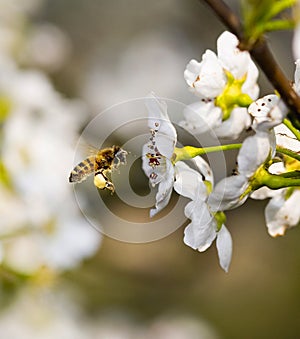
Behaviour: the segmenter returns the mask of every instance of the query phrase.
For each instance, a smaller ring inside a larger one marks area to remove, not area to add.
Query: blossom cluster
[[[300,194],[300,165],[299,161],[300,133],[287,118],[288,108],[278,95],[272,93],[259,99],[258,71],[248,52],[239,50],[237,37],[226,31],[217,40],[217,54],[209,50],[204,53],[201,61],[191,60],[188,64],[184,73],[184,77],[190,90],[200,99],[185,108],[180,126],[201,139],[201,133],[210,132],[219,137],[233,140],[240,136],[243,131],[252,129],[251,135],[246,137],[242,144],[235,144],[239,149],[236,168],[233,175],[224,178],[214,184],[213,171],[201,155],[205,153],[205,149],[188,146],[176,149],[177,137],[176,130],[168,115],[166,103],[152,94],[145,98],[149,116],[150,139],[143,149],[143,169],[153,187],[158,185],[155,208],[150,211],[150,216],[157,214],[168,204],[173,190],[190,200],[185,207],[185,215],[190,221],[184,232],[184,243],[192,248],[201,252],[209,248],[215,239],[221,268],[228,271],[232,255],[232,238],[225,225],[226,219],[224,211],[240,206],[250,197],[254,199],[271,198],[265,210],[265,218],[268,231],[271,236],[283,235],[287,229],[297,225],[300,220],[300,211],[298,207]],[[300,60],[297,59],[294,83],[295,91],[300,95]],[[194,164],[193,168],[183,160],[193,159]],[[220,146],[219,151],[227,148]]]
[[[0,267],[13,273],[29,276],[38,273],[45,267],[53,271],[59,271],[72,268],[81,262],[81,260],[95,253],[99,246],[101,238],[86,222],[79,212],[73,197],[73,189],[66,184],[69,168],[73,163],[73,146],[77,138],[77,132],[83,121],[82,115],[87,110],[81,101],[68,99],[56,91],[41,64],[37,62],[37,55],[33,55],[32,35],[23,36],[21,28],[16,24],[21,22],[20,17],[26,22],[27,13],[35,10],[34,6],[38,1],[25,3],[20,2],[12,4],[8,1],[3,2],[5,20],[1,21],[1,31],[5,33],[0,41],[0,203]],[[51,63],[51,71],[58,67],[65,54],[60,48],[63,37],[56,39],[59,30],[53,28],[54,34],[47,35],[51,40],[51,53],[58,52],[46,59]],[[42,28],[39,33],[43,33],[44,38],[40,39],[35,35],[35,45],[40,41],[46,42],[45,32]],[[18,57],[12,57],[12,50],[17,51]],[[31,57],[26,52],[30,44]],[[46,50],[39,43],[39,47],[47,54]],[[16,45],[22,39],[22,44]]]

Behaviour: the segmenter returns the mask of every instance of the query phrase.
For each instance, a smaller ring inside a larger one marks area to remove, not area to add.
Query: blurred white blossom
[[[23,64],[40,68],[49,73],[57,71],[66,63],[71,51],[71,42],[67,35],[60,29],[56,26],[46,22],[38,24],[32,25],[24,38],[23,47],[19,54],[19,61]]]
[[[54,293],[49,290],[32,289],[26,288],[19,295],[1,314],[0,321],[1,335],[3,338],[18,339],[50,339],[54,338],[73,339],[88,339],[93,338],[106,339],[138,339],[142,338],[149,339],[155,338],[160,339],[172,338],[181,339],[197,339],[201,338],[210,339],[215,339],[219,338],[214,328],[204,320],[198,317],[197,318],[184,314],[164,313],[150,321],[146,323],[139,321],[135,321],[134,317],[128,312],[124,313],[117,309],[97,315],[87,317],[85,313],[73,302],[70,299],[66,293],[58,292]]]
[[[72,268],[84,258],[93,254],[98,248],[100,237],[85,221],[80,215],[67,179],[69,171],[73,164],[73,149],[77,136],[77,131],[85,115],[85,107],[80,101],[64,99],[59,93],[55,91],[47,77],[43,73],[33,70],[21,70],[10,60],[3,58],[0,62],[0,95],[9,103],[7,115],[3,122],[1,156],[1,160],[5,170],[8,174],[10,188],[5,187],[4,182],[0,188],[4,203],[6,218],[0,221],[0,233],[3,238],[11,234],[11,238],[3,243],[4,248],[3,261],[14,269],[28,273],[33,273],[43,265],[58,269]]]
[[[294,30],[294,33],[292,45],[294,57],[295,60],[300,58],[300,1],[298,0],[294,8],[294,15],[297,21],[297,24]]]

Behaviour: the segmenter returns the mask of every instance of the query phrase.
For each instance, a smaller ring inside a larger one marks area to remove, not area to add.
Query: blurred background
[[[201,254],[184,245],[182,238],[187,221],[173,233],[157,241],[135,244],[118,241],[97,232],[82,215],[68,180],[79,138],[86,125],[102,111],[126,101],[142,97],[153,91],[160,96],[186,104],[197,100],[188,90],[182,75],[186,65],[193,58],[200,59],[206,48],[216,50],[216,39],[225,28],[201,1],[167,0],[153,2],[138,0],[121,1],[63,0],[0,0],[0,237],[1,241],[0,254],[0,333],[3,338],[154,338],[296,338],[300,336],[300,229],[295,227],[283,237],[274,239],[267,234],[264,218],[264,208],[267,202],[250,200],[243,206],[227,213],[227,226],[232,234],[234,247],[232,262],[228,275],[219,266],[215,246]],[[294,60],[291,48],[293,32],[277,32],[267,36],[274,54],[289,78],[293,80]],[[124,219],[147,222],[149,210],[132,209],[104,192],[102,196],[113,211],[117,210]],[[137,165],[133,170],[135,191],[143,196],[147,180]],[[260,74],[261,95],[269,93],[273,89],[264,76]],[[117,132],[102,142],[125,142],[124,131]],[[227,161],[228,174],[234,167],[236,153],[229,153]],[[238,12],[238,1],[227,2]],[[118,120],[116,115],[106,122],[108,126]],[[88,141],[97,143],[93,134]]]

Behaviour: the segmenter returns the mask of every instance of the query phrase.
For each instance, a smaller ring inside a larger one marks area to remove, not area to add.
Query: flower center
[[[224,71],[227,77],[227,83],[223,91],[220,95],[216,97],[215,101],[215,105],[221,108],[223,112],[223,116],[222,120],[224,121],[229,118],[232,111],[235,107],[248,107],[253,101],[249,95],[242,92],[242,87],[247,77],[247,73],[240,79],[235,79],[233,75],[229,71],[225,70]]]

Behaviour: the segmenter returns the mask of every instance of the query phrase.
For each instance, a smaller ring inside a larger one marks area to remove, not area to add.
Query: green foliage
[[[244,24],[245,32],[245,36],[251,46],[266,32],[277,30],[281,30],[292,29],[295,25],[295,20],[289,17],[285,17],[283,12],[292,7],[296,4],[296,0],[242,0],[242,9]]]

